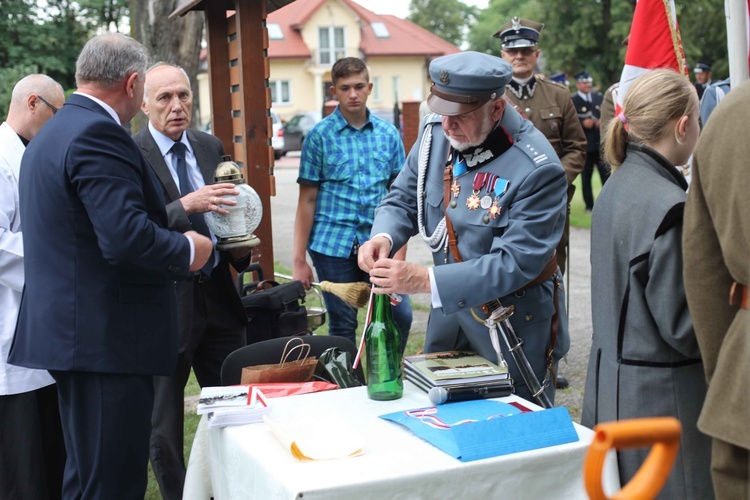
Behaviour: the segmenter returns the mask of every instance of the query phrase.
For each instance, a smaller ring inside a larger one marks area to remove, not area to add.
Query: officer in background
[[[695,80],[694,85],[698,93],[699,100],[701,99],[705,90],[712,84],[711,75],[711,71],[712,67],[709,61],[705,61],[705,60],[697,63],[694,69]]]
[[[587,71],[583,71],[576,75],[576,82],[577,92],[573,94],[572,99],[587,140],[587,149],[586,162],[582,174],[582,190],[587,212],[591,212],[594,205],[594,198],[591,182],[594,166],[598,171],[603,186],[609,176],[609,170],[606,164],[602,161],[600,153],[600,142],[601,110],[604,98],[600,92],[592,91],[593,78]]]
[[[570,95],[568,88],[540,76],[535,76],[535,66],[540,53],[537,43],[544,24],[515,17],[503,26],[493,36],[500,39],[502,43],[501,56],[513,67],[513,78],[507,86],[505,96],[523,116],[529,119],[551,144],[560,159],[565,170],[568,184],[568,213],[565,230],[557,249],[557,258],[560,269],[564,274],[565,270],[569,232],[569,220],[570,205],[575,189],[572,183],[577,175],[583,170],[586,153],[586,139]]]

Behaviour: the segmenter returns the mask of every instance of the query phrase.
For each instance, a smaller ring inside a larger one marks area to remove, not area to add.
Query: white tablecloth
[[[326,414],[335,413],[344,417],[364,440],[364,454],[359,457],[326,461],[300,462],[284,449],[264,423],[207,430],[204,415],[193,443],[186,481],[184,498],[206,500],[212,495],[218,500],[231,499],[384,499],[487,498],[538,499],[547,498],[586,499],[582,477],[583,459],[594,432],[576,424],[579,442],[471,462],[462,463],[410,433],[407,429],[376,417],[383,414],[431,405],[425,394],[407,381],[403,398],[387,402],[368,400],[365,387],[311,394],[271,400],[271,418],[283,420],[291,415],[324,418]],[[612,454],[605,470],[605,492],[615,492],[620,488],[615,458]],[[512,395],[502,401],[519,401],[530,407],[537,407]]]

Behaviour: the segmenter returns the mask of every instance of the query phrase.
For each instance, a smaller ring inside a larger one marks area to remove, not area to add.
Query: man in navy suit
[[[146,489],[151,410],[153,405],[153,374],[173,374],[177,360],[177,325],[175,280],[185,279],[205,264],[212,251],[211,241],[193,230],[182,234],[168,230],[164,199],[155,176],[122,126],[137,113],[143,97],[147,52],[141,44],[119,33],[93,37],[84,47],[76,63],[77,90],[34,139],[23,156],[19,186],[20,204],[24,219],[25,286],[9,363],[48,370],[56,381],[67,456],[62,497],[80,499],[95,498],[142,499]]]
[[[164,500],[181,499],[186,471],[184,460],[184,389],[192,366],[201,387],[221,385],[220,369],[227,355],[246,344],[246,315],[229,269],[230,264],[240,273],[250,262],[250,249],[239,249],[216,253],[204,270],[177,284],[180,340],[178,367],[175,375],[154,377],[155,400],[152,421],[151,448],[151,463]],[[134,136],[134,140],[158,177],[166,200],[169,225],[171,229],[182,231],[192,228],[209,233],[202,214],[212,211],[227,214],[222,205],[236,205],[234,201],[223,196],[240,194],[232,183],[212,184],[214,172],[225,152],[221,141],[214,136],[188,128],[191,120],[193,96],[188,77],[181,68],[160,62],[147,71],[142,109],[149,118],[148,127]],[[180,164],[184,167],[185,180],[180,178]]]

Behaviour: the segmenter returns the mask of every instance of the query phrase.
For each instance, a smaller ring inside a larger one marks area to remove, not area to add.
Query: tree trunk
[[[204,17],[202,12],[190,12],[181,17],[171,20],[167,18],[177,7],[179,0],[130,0],[131,36],[145,45],[149,52],[151,63],[164,62],[181,66],[189,76],[194,96],[192,123],[196,125],[199,105],[197,76]],[[145,115],[139,113],[133,121],[133,133],[144,127],[147,122]]]

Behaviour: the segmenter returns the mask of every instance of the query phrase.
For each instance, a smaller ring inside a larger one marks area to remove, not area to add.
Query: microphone
[[[512,385],[498,385],[467,387],[455,387],[451,388],[437,387],[431,388],[428,393],[428,397],[433,404],[438,405],[446,403],[503,397],[511,395],[513,391]]]

